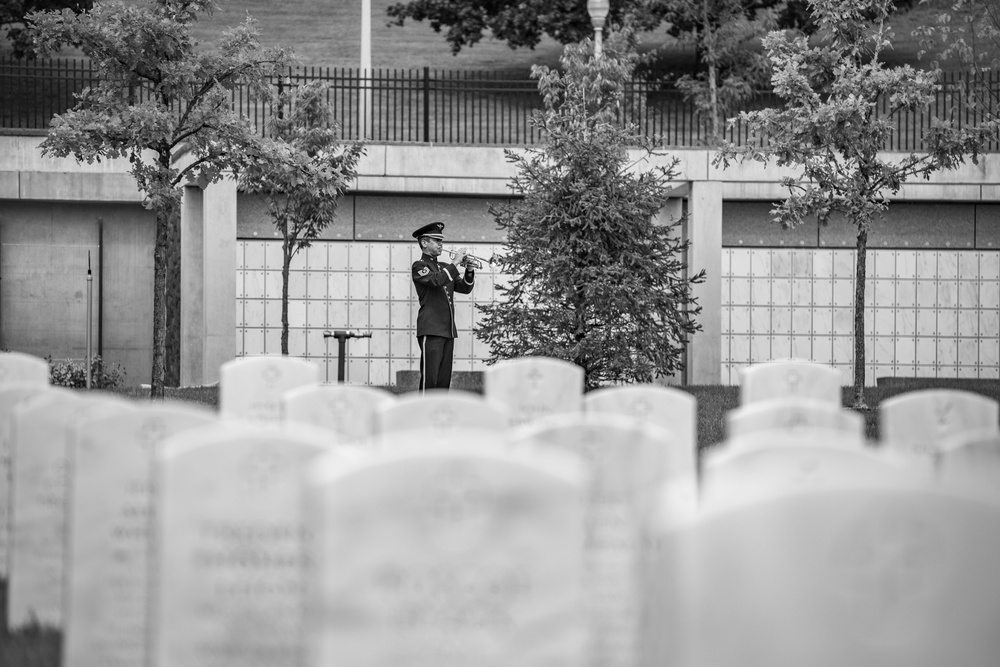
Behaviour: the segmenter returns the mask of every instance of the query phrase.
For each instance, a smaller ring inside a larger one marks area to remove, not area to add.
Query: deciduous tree
[[[65,9],[77,13],[89,10],[93,7],[93,0],[0,0],[0,34],[5,32],[11,45],[14,56],[20,58],[34,55],[34,48],[31,39],[30,33],[26,28],[26,17],[32,13],[42,11],[59,11]]]
[[[637,56],[624,35],[612,34],[605,44],[604,58],[593,59],[591,41],[565,47],[561,72],[543,67],[534,68],[544,105],[531,121],[546,139],[544,146],[505,153],[518,172],[510,184],[520,200],[490,209],[500,229],[506,232],[506,253],[498,260],[500,272],[510,280],[496,286],[501,297],[494,303],[476,306],[483,315],[475,334],[490,346],[489,362],[536,354],[568,360],[583,368],[587,388],[615,382],[646,382],[682,369],[682,354],[687,338],[701,328],[694,319],[700,311],[691,294],[691,284],[703,280],[703,272],[689,277],[682,257],[687,244],[678,237],[677,220],[658,224],[655,218],[668,201],[677,161],[657,150],[657,138],[638,135],[634,125],[625,121],[628,107],[624,85],[629,80]]]
[[[964,93],[966,101],[975,106],[978,112],[994,119],[1000,118],[1000,90],[992,85],[991,74],[1000,72],[1000,5],[994,0],[955,0],[934,13],[934,22],[917,28],[914,33],[921,37],[922,55],[930,55],[934,66],[951,65],[963,72]],[[920,0],[924,4],[929,4],[929,0]]]
[[[271,140],[263,142],[260,157],[247,166],[241,174],[240,181],[246,191],[263,195],[272,220],[282,239],[282,314],[281,353],[288,355],[288,292],[291,261],[299,250],[308,247],[333,220],[336,210],[350,183],[356,176],[356,166],[365,149],[362,142],[341,144],[337,125],[326,97],[327,89],[321,82],[312,82],[301,88],[289,88],[281,93],[278,102],[283,114],[271,117]]]
[[[89,57],[100,82],[81,93],[74,108],[53,118],[42,148],[43,155],[68,156],[90,163],[110,158],[127,158],[146,207],[155,212],[151,396],[162,398],[165,376],[168,286],[168,265],[179,269],[177,235],[180,194],[178,187],[189,179],[211,184],[256,158],[259,142],[251,121],[232,106],[231,89],[242,85],[249,94],[263,101],[271,94],[270,77],[287,66],[290,54],[282,49],[262,49],[253,20],[225,32],[212,50],[199,50],[190,28],[200,13],[212,11],[212,0],[151,0],[136,2],[104,0],[85,13],[45,12],[30,15],[35,42],[43,56],[63,44],[75,45]],[[181,153],[187,154],[182,164],[174,160]]]
[[[906,180],[959,166],[966,158],[976,161],[985,139],[995,130],[988,127],[953,129],[947,119],[939,119],[924,135],[926,153],[894,156],[883,152],[900,115],[929,107],[938,88],[936,71],[919,71],[910,66],[888,67],[880,57],[891,41],[886,21],[891,7],[890,0],[809,0],[823,41],[812,47],[806,38],[773,31],[763,42],[773,67],[772,82],[775,93],[786,102],[783,108],[740,113],[739,119],[757,137],[742,148],[728,144],[716,159],[727,166],[733,158],[756,160],[801,169],[801,175],[782,179],[789,196],[772,210],[772,219],[789,227],[816,220],[824,225],[835,215],[843,215],[857,228],[854,318],[854,407],[864,408],[866,255],[868,232],[888,206],[887,197],[898,192]],[[882,102],[888,105],[889,113],[875,113]]]

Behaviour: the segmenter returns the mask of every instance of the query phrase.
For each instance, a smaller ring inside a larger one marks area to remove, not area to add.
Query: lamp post
[[[594,45],[594,55],[596,59],[601,59],[603,50],[603,29],[609,10],[610,0],[588,0],[587,5],[587,10],[594,28],[595,36]]]
[[[360,35],[361,39],[360,58],[360,76],[361,88],[359,102],[360,125],[358,139],[369,139],[372,132],[372,55],[371,42],[372,38],[371,23],[371,0],[362,0],[362,10]]]

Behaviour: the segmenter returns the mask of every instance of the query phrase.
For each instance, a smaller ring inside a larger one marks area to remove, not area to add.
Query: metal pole
[[[86,297],[87,301],[86,308],[86,389],[90,391],[92,384],[92,302],[93,280],[91,265],[91,255],[88,249],[88,257],[87,284]]]
[[[362,92],[360,100],[361,112],[361,122],[362,134],[361,139],[370,139],[373,134],[372,66],[371,33],[371,0],[362,0],[361,33],[360,66],[362,82]]]

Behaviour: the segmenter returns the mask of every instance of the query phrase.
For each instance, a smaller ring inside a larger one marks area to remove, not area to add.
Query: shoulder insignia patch
[[[430,269],[427,267],[423,267],[418,271],[418,275],[421,277],[425,276],[430,273]]]

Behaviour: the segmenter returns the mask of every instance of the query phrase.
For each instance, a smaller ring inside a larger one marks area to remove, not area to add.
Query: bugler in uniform
[[[420,390],[450,387],[455,338],[458,334],[455,320],[453,296],[455,292],[470,294],[474,286],[474,269],[465,265],[463,274],[455,264],[437,261],[443,249],[443,222],[433,222],[414,231],[413,236],[421,246],[423,256],[412,264],[412,278],[420,304],[417,319],[417,329],[416,333],[421,351],[420,378]],[[461,265],[464,252],[460,250],[455,260]]]

